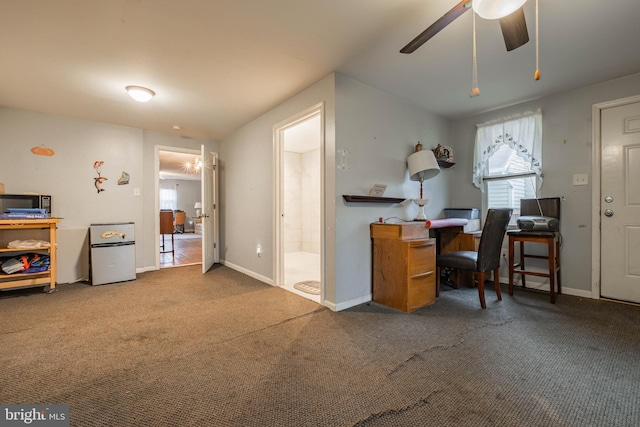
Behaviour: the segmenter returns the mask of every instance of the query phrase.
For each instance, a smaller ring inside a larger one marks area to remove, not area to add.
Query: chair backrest
[[[560,197],[554,197],[552,198],[526,199],[520,199],[520,216],[545,216],[560,219]]]
[[[477,270],[484,272],[494,270],[500,267],[500,257],[502,245],[506,230],[512,214],[512,209],[489,209],[487,215],[483,229],[478,249]]]
[[[182,211],[178,211],[175,216],[175,220],[174,224],[177,225],[184,225],[186,218],[186,212]]]
[[[173,212],[170,210],[160,210],[160,234],[173,234],[174,230],[173,217]]]

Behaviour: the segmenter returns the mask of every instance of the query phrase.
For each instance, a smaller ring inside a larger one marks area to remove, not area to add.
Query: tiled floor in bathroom
[[[294,252],[285,254],[284,259],[285,281],[283,288],[287,290],[314,301],[320,304],[320,295],[315,295],[300,291],[294,288],[293,285],[298,282],[311,280],[320,281],[321,277],[320,259],[320,255],[304,252]]]

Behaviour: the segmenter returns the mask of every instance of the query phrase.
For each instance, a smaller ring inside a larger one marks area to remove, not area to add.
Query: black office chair
[[[478,251],[456,251],[438,255],[436,259],[436,290],[438,296],[440,289],[440,280],[441,268],[445,267],[476,272],[477,273],[478,291],[481,306],[484,310],[486,306],[484,288],[485,272],[494,271],[494,284],[498,300],[501,300],[499,277],[500,259],[502,244],[512,213],[512,209],[489,209],[487,215],[480,241]]]

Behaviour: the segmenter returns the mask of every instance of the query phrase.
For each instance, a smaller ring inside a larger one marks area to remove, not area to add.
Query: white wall
[[[283,201],[285,213],[283,223],[283,237],[284,253],[301,252],[302,250],[302,154],[294,152],[283,152],[283,158],[284,166]]]
[[[335,149],[334,124],[334,98],[335,76],[331,74],[272,110],[245,125],[223,140],[220,146],[220,157],[221,171],[220,175],[221,201],[220,221],[221,237],[220,261],[267,283],[274,284],[274,237],[275,229],[274,206],[274,155],[273,138],[274,126],[319,103],[324,103],[325,118],[324,122],[325,154],[323,160],[325,168],[325,221],[323,229],[327,237],[325,249],[328,258],[335,253],[335,226],[333,154]],[[325,297],[327,301],[335,301],[335,262],[329,261],[323,275],[327,283]],[[256,245],[261,246],[263,252],[259,258],[256,253]]]
[[[369,223],[380,217],[398,216],[408,219],[416,215],[418,209],[414,205],[359,204],[347,205],[342,198],[343,194],[367,194],[372,184],[381,183],[389,185],[386,195],[393,197],[418,197],[418,184],[409,181],[405,161],[419,140],[429,149],[440,143],[449,145],[449,122],[392,96],[340,74],[333,74],[240,129],[222,142],[220,150],[223,169],[221,181],[223,185],[222,228],[224,234],[221,258],[229,265],[268,282],[274,282],[273,254],[268,252],[257,258],[255,250],[257,244],[268,250],[273,247],[274,222],[273,213],[273,126],[320,102],[325,102],[324,204],[325,216],[324,231],[326,238],[325,305],[337,311],[371,300],[371,244],[369,236]],[[434,200],[426,207],[429,217],[437,217],[448,204],[450,174],[444,170],[439,176],[425,183],[425,193]],[[345,169],[337,168],[336,153],[341,150],[347,151]]]
[[[5,183],[5,193],[19,193],[32,192],[52,194],[52,215],[61,218],[59,225],[58,283],[63,283],[88,278],[87,251],[81,248],[86,245],[86,234],[90,223],[127,222],[136,222],[136,233],[143,220],[142,198],[133,195],[133,188],[142,188],[142,130],[5,108],[1,108],[0,116],[0,181]],[[98,193],[94,184],[97,173],[93,166],[97,160],[104,161],[101,174],[108,179],[102,185],[105,191]],[[29,149],[42,144],[54,150],[55,156],[47,157],[33,155]],[[123,171],[130,174],[130,185],[118,185],[117,181]],[[142,260],[144,244],[136,246],[136,256],[138,261]],[[142,243],[145,238],[137,234],[136,238]]]
[[[471,184],[473,152],[476,125],[494,119],[540,108],[543,113],[543,162],[544,182],[539,197],[565,197],[561,204],[561,231],[563,238],[561,253],[563,292],[591,297],[592,203],[592,108],[593,104],[640,94],[640,73],[630,76],[549,96],[509,107],[462,119],[453,122],[453,136],[451,144],[456,157],[456,172],[453,178],[455,191],[452,192],[452,207],[481,206],[481,192]],[[589,177],[589,186],[572,186],[572,174],[587,173]],[[527,281],[536,281],[535,277],[528,277]],[[506,273],[500,274],[506,278]]]
[[[450,122],[436,115],[427,112],[385,92],[380,91],[343,75],[338,74],[336,81],[336,150],[346,152],[344,165],[342,169],[342,157],[339,153],[336,162],[336,309],[343,309],[371,298],[371,246],[369,224],[380,218],[399,217],[405,219],[415,218],[418,208],[409,201],[401,205],[348,203],[343,200],[342,195],[367,195],[371,187],[376,183],[388,185],[384,196],[403,198],[419,198],[419,184],[409,180],[406,161],[419,140],[426,149],[436,148],[437,144],[450,145]],[[432,199],[424,209],[428,218],[437,218],[449,204],[450,185],[455,168],[442,170],[440,174],[424,183],[424,196]]]
[[[301,154],[301,250],[305,252],[316,254],[320,254],[321,248],[320,234],[321,220],[321,149],[315,149]]]
[[[284,217],[284,252],[288,253],[301,251],[320,255],[321,249],[320,233],[321,219],[321,187],[320,148],[302,153],[284,152],[284,176],[283,199],[285,216]]]
[[[88,274],[86,236],[89,225],[93,223],[122,222],[134,222],[136,227],[136,268],[140,270],[155,269],[156,240],[155,221],[157,214],[155,206],[155,176],[153,146],[159,144],[170,146],[187,146],[199,149],[201,141],[145,131],[133,128],[7,108],[0,108],[0,182],[4,183],[6,193],[47,193],[53,196],[53,215],[62,219],[59,224],[58,283],[64,283],[86,279]],[[102,186],[106,191],[98,193],[93,181],[97,174],[93,166],[96,160],[105,161],[101,174],[108,179]],[[53,157],[35,156],[29,149],[43,144],[56,151]],[[118,186],[117,181],[124,170],[130,175],[130,184]],[[208,147],[217,151],[217,142],[205,141]],[[134,188],[140,189],[141,196],[134,196]]]

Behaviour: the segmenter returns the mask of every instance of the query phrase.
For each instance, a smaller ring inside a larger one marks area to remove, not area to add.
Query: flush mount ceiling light
[[[145,87],[139,86],[130,85],[125,88],[129,95],[135,100],[139,102],[148,102],[155,94],[155,92]]]

